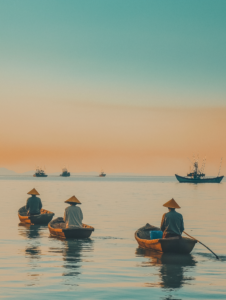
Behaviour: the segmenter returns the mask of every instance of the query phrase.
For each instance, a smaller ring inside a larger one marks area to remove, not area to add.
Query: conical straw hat
[[[165,203],[163,206],[169,208],[180,208],[180,207],[173,198],[172,199]]]
[[[29,192],[26,194],[33,195],[40,195],[34,187],[30,192]]]
[[[72,197],[65,201],[65,203],[74,203],[81,204],[81,202],[74,196],[72,196]]]

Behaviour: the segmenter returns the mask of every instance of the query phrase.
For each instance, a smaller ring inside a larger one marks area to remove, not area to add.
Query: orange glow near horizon
[[[218,173],[220,160],[226,152],[226,143],[224,134],[226,127],[226,108],[154,108],[98,105],[62,104],[33,106],[31,102],[24,110],[20,109],[18,115],[16,107],[6,107],[7,112],[1,117],[2,130],[1,134],[0,167],[10,168],[18,172],[33,170],[37,165],[46,167],[47,173],[59,171],[63,166],[67,166],[71,172],[81,172],[98,171],[102,168],[108,173],[135,173],[157,175],[172,175],[178,172],[184,173],[188,170],[189,162],[187,157],[192,158],[193,154],[199,154],[200,160],[207,155],[206,173],[210,175]],[[223,160],[222,173],[226,170]]]

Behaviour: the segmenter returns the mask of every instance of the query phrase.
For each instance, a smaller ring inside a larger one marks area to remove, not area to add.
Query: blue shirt
[[[32,196],[27,199],[26,207],[27,211],[31,214],[40,214],[40,211],[42,207],[42,203],[40,198],[35,196]]]
[[[161,225],[161,230],[166,233],[181,235],[184,230],[184,227],[183,216],[179,213],[174,210],[172,210],[163,215]]]

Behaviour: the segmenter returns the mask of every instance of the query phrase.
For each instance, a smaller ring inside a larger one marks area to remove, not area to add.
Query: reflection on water
[[[64,265],[62,266],[66,269],[65,272],[61,275],[66,276],[76,276],[80,274],[80,269],[85,258],[85,252],[89,251],[87,252],[93,251],[93,241],[90,239],[86,239],[82,240],[65,240],[65,246],[64,250],[62,254],[63,254]]]
[[[28,243],[25,248],[25,255],[28,255],[29,258],[34,259],[40,259],[41,255],[41,247],[40,241],[36,240],[42,236],[42,226],[37,225],[33,225],[21,223],[19,223],[20,228],[19,229],[19,234],[24,237],[28,239],[29,239]]]
[[[183,285],[187,284],[195,278],[187,276],[186,277],[186,273],[192,268],[196,267],[196,262],[193,256],[189,254],[185,255],[174,254],[168,253],[162,253],[154,251],[146,250],[138,248],[135,253],[139,256],[148,257],[149,259],[148,261],[144,261],[142,264],[143,267],[148,267],[153,266],[159,268],[159,273],[160,281],[157,285],[163,288],[170,289],[175,289],[183,287]],[[147,283],[146,286],[152,287],[156,285],[152,283]]]
[[[39,225],[34,225],[22,223],[20,223],[18,224],[19,228],[19,234],[24,237],[30,239],[36,238],[40,238],[43,234],[42,232],[43,228],[43,226]],[[45,226],[44,228],[46,228]]]
[[[66,240],[58,239],[60,242],[60,247],[50,247],[49,250],[50,253],[57,253],[57,255],[62,254],[64,272],[62,274],[63,277],[65,277],[64,284],[72,286],[78,286],[78,284],[75,280],[75,277],[79,278],[79,276],[81,273],[81,269],[87,261],[86,256],[90,256],[85,254],[88,252],[92,252],[93,250],[93,245],[94,241],[90,239],[81,239],[75,240],[77,239],[70,239]]]
[[[39,273],[33,272],[39,267],[39,263],[37,263],[41,261],[42,252],[41,249],[41,243],[40,238],[42,237],[43,233],[43,226],[37,225],[33,225],[21,223],[19,223],[19,234],[26,239],[28,239],[28,241],[26,245],[24,250],[25,256],[28,260],[29,265],[31,265],[31,269],[29,273],[27,274],[30,279],[29,283],[26,285],[31,286],[33,286],[38,284],[40,275]]]

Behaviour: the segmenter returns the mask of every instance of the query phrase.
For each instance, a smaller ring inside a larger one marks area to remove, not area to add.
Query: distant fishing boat
[[[225,176],[219,176],[220,172],[220,169],[217,177],[208,178],[204,178],[205,176],[205,174],[203,172],[205,165],[205,160],[203,160],[203,164],[202,165],[201,170],[199,170],[198,163],[198,161],[195,161],[193,165],[193,172],[188,173],[186,177],[180,176],[176,174],[175,175],[177,179],[180,183],[220,183],[224,177]],[[221,162],[220,167],[221,169],[222,160],[221,158]]]
[[[68,172],[67,168],[63,168],[62,170],[62,174],[61,172],[60,176],[65,177],[69,177],[70,176],[70,172]]]
[[[45,173],[43,169],[41,168],[37,168],[35,174],[34,173],[33,177],[46,177],[49,175],[45,174]]]
[[[105,177],[106,175],[102,170],[101,173],[100,172],[99,177]]]

